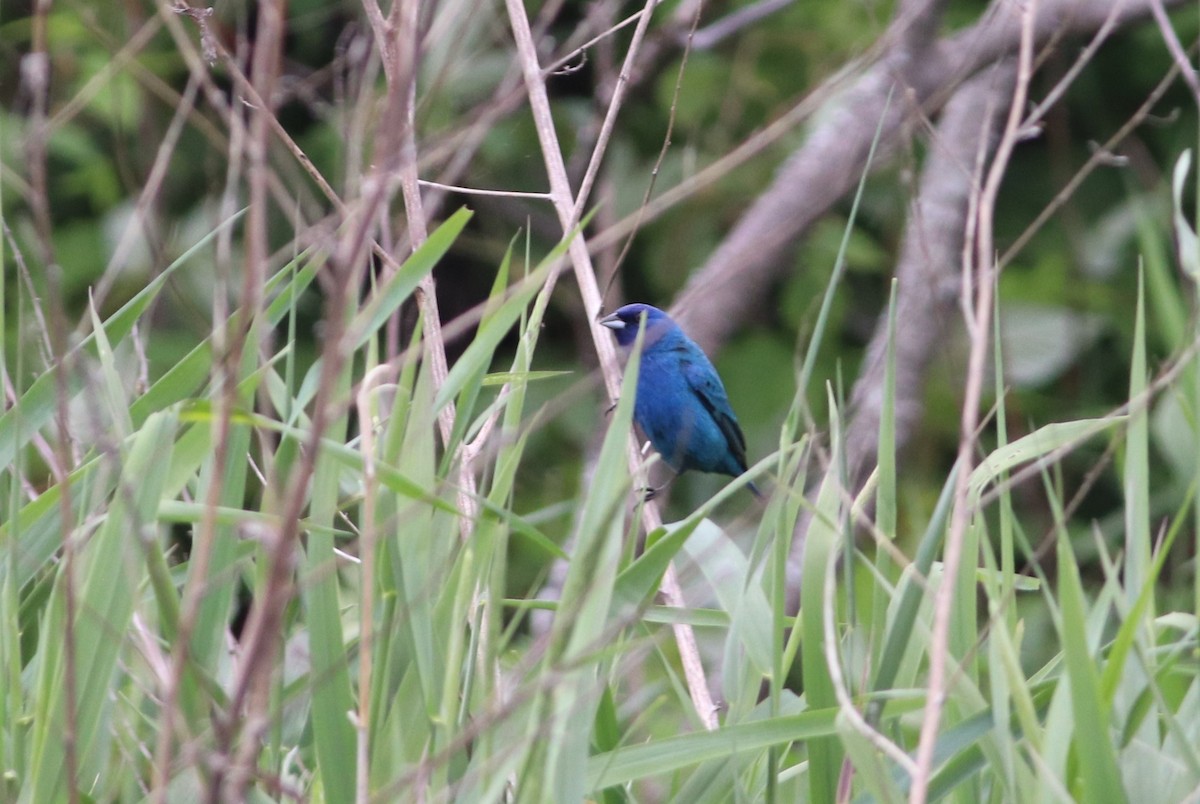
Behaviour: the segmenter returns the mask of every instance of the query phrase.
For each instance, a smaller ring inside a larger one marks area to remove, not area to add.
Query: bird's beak
[[[620,330],[626,327],[626,323],[622,320],[615,313],[607,316],[601,319],[597,322],[602,326],[615,330]]]

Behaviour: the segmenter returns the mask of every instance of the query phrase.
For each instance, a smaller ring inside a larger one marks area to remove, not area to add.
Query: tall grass
[[[415,343],[391,369],[379,370],[385,324],[451,247],[469,216],[452,216],[399,271],[349,310],[351,357],[333,389],[331,424],[319,444],[294,553],[277,543],[287,470],[307,448],[319,365],[298,376],[291,334],[261,355],[253,345],[233,357],[239,381],[223,467],[214,455],[220,399],[217,346],[205,341],[146,389],[127,382],[120,368],[157,295],[195,257],[192,251],[77,344],[65,361],[28,383],[0,420],[0,461],[5,478],[0,535],[3,799],[43,803],[77,795],[94,801],[221,800],[216,784],[244,759],[250,800],[385,801],[900,801],[907,796],[925,692],[933,590],[956,584],[948,686],[929,797],[964,801],[1181,800],[1200,791],[1200,689],[1196,676],[1197,616],[1156,596],[1156,583],[1190,517],[1189,502],[1163,523],[1149,520],[1157,476],[1148,449],[1150,408],[1159,397],[1179,396],[1193,441],[1195,392],[1189,347],[1152,383],[1146,353],[1148,321],[1139,295],[1127,407],[1102,418],[1050,423],[1008,443],[999,339],[996,348],[996,443],[970,476],[972,515],[960,576],[947,579],[937,558],[947,527],[955,475],[923,517],[916,545],[897,540],[901,495],[889,379],[877,469],[861,501],[847,495],[840,469],[841,412],[832,389],[821,450],[802,427],[803,390],[781,433],[780,450],[751,471],[773,468],[777,484],[746,534],[721,527],[728,506],[750,504],[736,480],[693,514],[639,540],[636,493],[625,460],[633,395],[627,382],[617,408],[597,422],[604,433],[591,483],[570,504],[575,519],[569,552],[544,533],[515,492],[518,474],[538,475],[525,449],[542,431],[526,390],[537,380],[538,337],[549,300],[544,285],[566,247],[519,271],[506,256],[470,344],[439,387]],[[241,658],[230,627],[240,591],[264,595],[268,562],[282,550],[292,561],[263,723],[244,722],[230,701]],[[1074,557],[1089,526],[1075,519],[1056,467],[1064,453],[1088,439],[1112,443],[1125,500],[1124,543],[1094,542],[1103,576],[1084,579]],[[545,632],[528,629],[529,600],[511,598],[510,547],[518,541],[545,562],[566,560],[566,579]],[[694,712],[669,632],[680,621],[700,630],[721,711],[719,728],[706,732]],[[324,263],[316,252],[301,254],[269,280],[261,329],[293,334],[297,306]],[[57,438],[56,410],[65,395],[76,430],[77,467],[56,484],[36,465],[37,445]],[[1041,487],[1057,518],[1050,534],[1030,533],[1011,490],[1017,481]],[[785,610],[788,548],[803,509],[810,515],[798,613]],[[691,609],[657,605],[657,584],[671,561],[696,578]],[[474,519],[463,524],[462,461],[479,479]],[[172,666],[190,590],[197,602],[182,668]],[[435,440],[437,415],[452,402],[458,416],[449,444]],[[211,541],[202,574],[192,562],[204,532]],[[1047,614],[1032,631],[1023,598]],[[160,740],[166,745],[166,778],[154,773]],[[8,285],[26,322],[31,301]],[[500,344],[513,336],[517,347],[503,359]]]
[[[659,527],[628,458],[636,351],[611,411],[582,370],[569,398],[539,405],[550,297],[570,253],[580,305],[593,314],[603,296],[590,251],[630,238],[602,273],[617,276],[640,228],[683,201],[728,195],[682,231],[696,240],[666,257],[696,262],[760,183],[802,122],[810,132],[753,208],[793,209],[745,231],[807,234],[850,182],[787,187],[791,167],[858,152],[871,123],[860,111],[911,64],[938,63],[980,34],[995,51],[994,16],[943,33],[937,4],[896,4],[896,28],[850,25],[836,3],[807,16],[800,40],[751,31],[723,56],[712,46],[773,3],[715,12],[701,3],[608,4],[397,2],[382,4],[260,3],[254,24],[240,4],[131,4],[108,25],[89,4],[34,3],[2,18],[22,67],[0,115],[12,138],[0,176],[0,802],[787,801],[1200,801],[1200,571],[1200,354],[1194,310],[1163,244],[1159,211],[1136,197],[1139,292],[1118,323],[1133,333],[1122,406],[1030,423],[1010,401],[1000,324],[972,332],[976,370],[991,344],[993,375],[970,371],[968,400],[988,384],[991,398],[965,407],[964,462],[917,489],[897,448],[896,331],[926,322],[898,321],[893,284],[877,465],[860,491],[844,446],[852,426],[840,377],[822,376],[856,219],[877,147],[914,165],[898,97],[879,103],[880,116],[825,293],[793,375],[769,378],[794,390],[775,451],[682,518]],[[563,229],[585,229],[591,204],[610,218],[587,245],[569,235],[541,261],[464,237],[471,212],[442,213],[446,193],[489,196],[493,232],[519,204],[551,204]],[[526,491],[562,468],[542,465],[538,450],[565,404],[590,412],[596,437],[583,487],[552,501]],[[1116,147],[1154,111],[1188,58],[1158,7],[1173,66],[1144,104],[1089,158],[1000,259],[1058,257],[1024,247],[1097,166],[1120,164]],[[1002,152],[969,208],[990,233],[963,278],[991,272],[991,209],[1010,152],[1081,73],[1060,65],[1061,81],[1029,115],[1020,87]],[[211,290],[210,336],[151,374],[142,347],[162,332],[165,295]],[[138,240],[173,250],[174,211],[219,204],[223,218],[116,310]],[[88,305],[69,321],[54,257],[87,274],[80,233],[93,214],[124,229]],[[453,249],[494,266],[491,291],[473,311],[441,322],[431,278]],[[1190,154],[1173,172],[1177,259],[1193,282],[1200,277],[1200,243],[1184,209]],[[751,249],[718,247],[698,277],[779,252],[759,236]],[[1119,490],[1115,516],[1092,522],[1079,504],[1099,478]],[[999,322],[1002,304],[985,278],[974,315]],[[618,373],[606,333],[595,345],[610,396]],[[940,101],[914,85],[902,106],[937,117]],[[1026,3],[1023,78],[1031,78],[1035,3]],[[1061,462],[1099,454],[1079,489]],[[1081,70],[1119,21],[1115,12],[1075,62]],[[443,374],[439,326],[464,346]],[[810,88],[839,52],[858,62]],[[248,273],[240,308],[229,293],[237,264]],[[408,238],[390,221],[398,182]],[[298,331],[322,303],[315,345]],[[780,47],[800,55],[780,83]],[[760,505],[744,489],[751,477],[771,493]],[[687,606],[673,605],[676,574],[685,580]],[[942,712],[931,742],[920,731],[933,711]],[[553,595],[538,594],[548,574],[563,578]],[[400,311],[419,318],[401,343]],[[699,656],[673,629],[699,633]],[[776,202],[814,196],[809,212]],[[673,88],[661,66],[679,60]],[[201,185],[222,173],[224,193]],[[542,156],[549,193],[535,176]]]

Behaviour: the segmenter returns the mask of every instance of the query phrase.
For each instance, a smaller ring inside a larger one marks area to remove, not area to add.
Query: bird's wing
[[[746,448],[745,439],[732,410],[723,386],[712,365],[702,356],[685,355],[681,357],[681,368],[691,390],[716,423],[725,438],[731,452],[737,459],[738,463],[744,467],[746,462],[745,456]]]

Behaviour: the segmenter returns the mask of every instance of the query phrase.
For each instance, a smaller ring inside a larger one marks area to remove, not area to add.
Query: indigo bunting
[[[597,323],[613,330],[619,345],[627,350],[633,346],[644,315],[645,329],[633,418],[668,466],[678,474],[690,469],[736,476],[746,473],[745,440],[718,374],[704,353],[665,312],[650,305],[634,303],[622,307]],[[763,493],[751,482],[748,487],[758,497]],[[657,490],[651,489],[648,498]]]

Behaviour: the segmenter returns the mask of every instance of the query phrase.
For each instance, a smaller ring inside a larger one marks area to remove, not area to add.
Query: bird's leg
[[[619,403],[619,399],[613,402],[610,406],[605,409],[604,413],[605,417],[611,415],[614,410],[618,407]]]
[[[663,491],[667,489],[678,475],[674,474],[665,482],[657,487],[648,486],[642,490],[643,494],[643,501],[647,502],[654,499]]]

